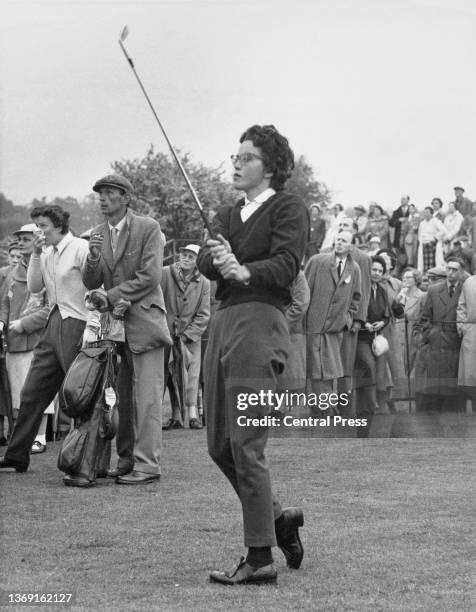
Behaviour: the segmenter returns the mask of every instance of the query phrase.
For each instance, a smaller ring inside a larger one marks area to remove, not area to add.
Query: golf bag
[[[65,385],[61,391],[62,398],[68,398],[69,409],[74,412],[74,408],[71,404],[73,398],[80,404],[84,404],[85,396],[84,389],[95,391],[88,400],[88,405],[77,410],[78,415],[74,421],[74,429],[69,432],[62,445],[58,459],[58,468],[69,475],[86,478],[91,484],[95,482],[97,472],[104,460],[104,455],[110,452],[109,440],[113,438],[117,430],[118,408],[119,397],[116,385],[117,365],[117,344],[109,340],[100,340],[88,344],[88,348],[83,351],[73,363],[65,378]],[[86,363],[89,358],[91,363]]]

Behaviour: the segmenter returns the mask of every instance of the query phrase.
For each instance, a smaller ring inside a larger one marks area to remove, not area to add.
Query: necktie
[[[339,278],[341,277],[342,273],[343,266],[343,262],[340,258],[337,266],[337,270]]]
[[[449,296],[452,297],[453,297],[455,290],[455,285],[452,283],[450,283],[449,288]]]
[[[113,253],[115,252],[117,245],[118,239],[118,235],[119,231],[116,227],[112,227],[114,228],[111,228],[111,245]]]

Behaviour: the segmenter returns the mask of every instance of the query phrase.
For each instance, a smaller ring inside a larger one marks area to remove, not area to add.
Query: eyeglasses
[[[230,158],[233,164],[240,162],[240,164],[244,164],[248,163],[254,159],[258,159],[260,160],[264,159],[262,157],[258,155],[253,153],[247,152],[248,153],[236,154],[234,155],[230,155]]]

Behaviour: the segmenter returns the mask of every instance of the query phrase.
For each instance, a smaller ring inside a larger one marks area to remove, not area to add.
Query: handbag
[[[389,351],[389,344],[386,338],[382,335],[376,333],[372,342],[372,350],[373,354],[377,357],[382,355]]]
[[[66,415],[70,417],[75,418],[82,416],[91,407],[97,391],[102,380],[108,363],[108,351],[107,347],[88,347],[81,350],[71,365],[66,375],[60,391],[60,397],[62,400],[62,407]]]

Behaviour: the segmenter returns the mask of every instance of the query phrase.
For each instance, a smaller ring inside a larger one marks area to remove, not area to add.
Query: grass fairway
[[[303,505],[306,523],[301,533],[306,553],[300,571],[287,570],[280,550],[273,551],[278,571],[278,586],[225,587],[208,583],[208,571],[231,567],[243,551],[240,507],[234,493],[207,455],[205,430],[165,432],[162,482],[143,486],[119,486],[110,480],[100,480],[95,488],[85,490],[63,487],[56,463],[59,443],[50,443],[46,454],[33,457],[27,474],[1,474],[3,532],[2,537],[2,588],[8,592],[75,592],[75,603],[71,606],[40,606],[44,609],[145,611],[154,610],[427,610],[458,611],[476,609],[475,554],[474,440],[438,439],[365,440],[317,438],[271,438],[268,451],[276,493],[284,505]],[[18,608],[4,605],[3,610]]]

